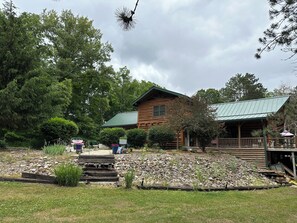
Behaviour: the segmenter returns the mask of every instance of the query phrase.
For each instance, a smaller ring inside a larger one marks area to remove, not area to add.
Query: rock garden
[[[119,181],[120,185],[124,185],[124,177],[128,170],[134,170],[135,177],[132,185],[138,185],[142,184],[147,185],[174,186],[186,186],[204,188],[240,187],[249,186],[265,186],[276,185],[275,182],[259,174],[256,167],[252,164],[236,158],[233,156],[225,154],[194,153],[178,151],[160,151],[150,152],[143,150],[136,150],[127,154],[119,154],[115,155],[115,168],[119,175]],[[22,172],[26,172],[47,175],[54,175],[54,168],[58,165],[66,162],[77,163],[77,154],[69,152],[55,156],[46,154],[41,150],[14,149],[0,151],[0,176],[10,177],[20,177]]]

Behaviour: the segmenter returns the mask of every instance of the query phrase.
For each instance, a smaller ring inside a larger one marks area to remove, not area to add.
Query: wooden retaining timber
[[[137,187],[138,189],[149,190],[165,190],[192,191],[212,192],[217,191],[228,191],[235,190],[239,191],[250,190],[261,190],[277,188],[281,187],[281,185],[260,186],[255,186],[237,187],[233,187],[215,188],[195,188],[191,187],[173,186],[167,186],[169,187],[163,186],[156,186],[153,185],[149,186],[144,186],[138,185]]]
[[[34,179],[38,180],[47,181],[50,183],[54,183],[56,182],[56,178],[54,176],[44,175],[31,173],[23,172],[22,173],[21,177],[23,178],[30,179]]]
[[[236,157],[249,162],[253,163],[259,167],[260,168],[266,168],[265,161],[265,156],[264,149],[262,148],[207,148],[207,151],[212,151],[225,153],[233,155]]]
[[[119,179],[118,174],[114,168],[115,160],[114,155],[80,155],[78,159],[78,164],[82,166],[83,170],[83,175],[81,178],[82,181],[93,182],[117,182]]]
[[[38,179],[26,178],[21,178],[5,177],[0,177],[0,181],[13,182],[31,183],[35,183],[50,184],[54,184],[56,183],[51,181]]]

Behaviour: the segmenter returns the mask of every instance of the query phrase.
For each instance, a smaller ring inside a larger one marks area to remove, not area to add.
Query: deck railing
[[[240,140],[237,138],[219,138],[215,140],[212,141],[212,143],[211,147],[226,148],[264,148],[264,138],[262,137],[248,137],[246,138],[241,138]],[[267,147],[270,148],[296,148],[296,139],[294,138],[268,138],[267,141]]]
[[[267,144],[268,148],[285,148],[283,149],[290,148],[296,148],[296,141],[295,137],[291,138],[272,138],[271,140],[271,138],[267,140]]]

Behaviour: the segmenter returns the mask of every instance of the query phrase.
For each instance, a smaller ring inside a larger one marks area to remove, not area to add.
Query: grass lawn
[[[0,182],[0,222],[113,222],[197,222],[216,222],[220,223],[227,222],[297,222],[297,188],[282,188],[269,190],[255,191],[207,192],[156,191],[128,190],[121,188],[104,188],[97,186],[81,186],[74,188],[59,187],[51,185],[28,184],[5,182]]]

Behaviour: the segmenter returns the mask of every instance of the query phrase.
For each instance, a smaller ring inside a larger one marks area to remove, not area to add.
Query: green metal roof
[[[152,87],[143,94],[137,99],[133,102],[133,105],[136,106],[143,101],[144,101],[151,97],[154,93],[159,92],[176,97],[184,97],[185,95],[172,91],[168,90],[164,88],[156,87],[158,86],[154,86]]]
[[[124,126],[137,125],[138,116],[138,112],[136,111],[131,111],[133,112],[128,112],[120,113],[116,115],[108,121],[101,126],[103,127],[117,127]]]
[[[235,121],[251,119],[265,119],[269,115],[278,112],[282,108],[289,98],[289,96],[279,96],[281,97],[276,97],[256,99],[252,100],[241,101],[226,103],[214,104],[210,106],[216,110],[217,120],[220,121]]]

